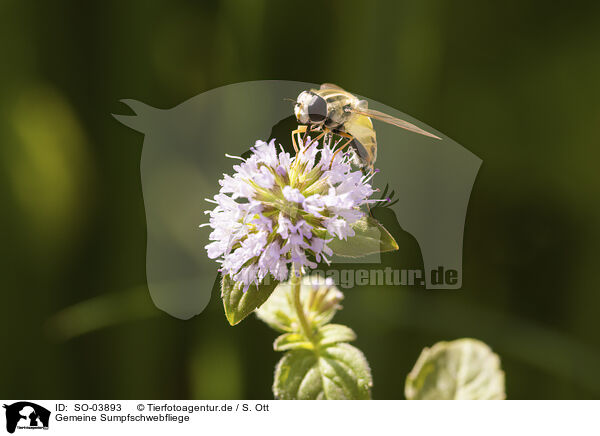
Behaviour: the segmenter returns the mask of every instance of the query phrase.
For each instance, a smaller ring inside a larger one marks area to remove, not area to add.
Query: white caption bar
[[[364,435],[383,432],[393,434],[470,435],[545,434],[551,435],[580,434],[600,434],[600,426],[597,420],[600,401],[326,401],[322,402],[302,401],[154,401],[150,400],[130,401],[80,401],[4,400],[3,429],[18,436],[41,435],[36,430],[45,430],[42,435],[129,435],[133,434],[156,435],[172,434],[181,435],[281,435]]]

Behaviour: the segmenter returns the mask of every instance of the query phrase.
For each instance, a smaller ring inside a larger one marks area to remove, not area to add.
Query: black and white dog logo
[[[22,401],[7,405],[2,406],[6,409],[6,428],[9,433],[14,433],[15,429],[48,429],[51,412],[43,407],[31,402]]]

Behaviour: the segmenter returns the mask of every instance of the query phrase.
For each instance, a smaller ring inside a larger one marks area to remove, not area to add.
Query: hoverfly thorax
[[[298,97],[295,105],[294,112],[297,119],[301,124],[321,124],[327,119],[327,103],[324,98],[310,91],[303,91]]]

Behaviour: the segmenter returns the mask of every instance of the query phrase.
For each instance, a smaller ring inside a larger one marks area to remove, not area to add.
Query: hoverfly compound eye
[[[312,123],[320,123],[324,122],[327,116],[327,103],[325,99],[315,94],[311,94],[308,101],[307,110],[309,118]]]

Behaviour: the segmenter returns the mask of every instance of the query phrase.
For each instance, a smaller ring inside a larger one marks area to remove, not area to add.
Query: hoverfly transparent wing
[[[346,111],[373,118],[386,123],[391,124],[409,131],[440,140],[441,138],[418,127],[406,121],[400,119],[372,109],[362,108],[347,108]]]
[[[330,89],[343,91],[346,92],[342,88],[334,84],[330,83],[322,83],[320,87],[321,90],[326,89]]]

